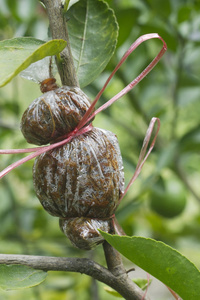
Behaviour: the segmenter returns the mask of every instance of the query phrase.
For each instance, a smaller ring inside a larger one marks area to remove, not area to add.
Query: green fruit
[[[172,218],[177,216],[182,213],[186,205],[186,193],[182,183],[180,182],[176,179],[171,179],[164,182],[160,181],[156,184],[153,187],[150,193],[150,205],[153,211],[154,211],[160,215],[167,218]]]

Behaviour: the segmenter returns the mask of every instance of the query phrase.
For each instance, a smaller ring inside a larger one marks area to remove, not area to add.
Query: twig
[[[127,273],[123,265],[120,254],[108,243],[105,241],[103,245],[105,256],[108,268],[115,276],[119,276]]]
[[[74,258],[56,257],[42,256],[20,255],[0,254],[0,264],[13,265],[11,264],[19,265],[23,265],[28,266],[35,269],[47,271],[60,271],[77,272],[91,276],[95,279],[100,281],[111,287],[121,294],[125,299],[130,300],[141,300],[143,293],[140,288],[129,279],[127,281],[127,275],[115,276],[112,272],[95,262],[89,259],[85,258]]]
[[[60,57],[59,61],[57,58],[57,63],[58,69],[61,79],[63,85],[74,86],[79,86],[78,80],[76,74],[71,51],[68,33],[67,28],[66,21],[64,18],[64,12],[61,0],[42,0],[46,8],[47,13],[49,20],[50,29],[52,36],[53,39],[63,39],[67,41],[67,45],[65,49],[60,53]]]
[[[96,280],[92,277],[90,290],[91,296],[91,300],[100,300],[99,295],[99,291],[98,287],[97,280]]]
[[[142,299],[146,300],[150,299],[148,297],[144,297],[144,292],[129,278],[125,269],[123,265],[121,257],[118,251],[115,250],[111,245],[106,242],[104,242],[103,246],[106,260],[108,268],[111,273],[112,274],[122,282],[123,282],[124,288],[129,289],[127,290],[131,293],[126,295],[125,299],[137,300],[141,300]],[[123,296],[121,292],[119,293]]]

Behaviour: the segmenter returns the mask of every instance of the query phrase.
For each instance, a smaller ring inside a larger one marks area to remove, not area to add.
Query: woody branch
[[[40,1],[43,2],[46,8],[46,11],[48,16],[50,29],[52,36],[53,39],[62,39],[67,41],[67,45],[64,50],[60,53],[60,57],[59,61],[57,58],[57,63],[58,69],[61,79],[63,85],[72,86],[79,86],[78,80],[76,74],[72,55],[71,51],[69,38],[66,21],[64,15],[62,1],[60,0],[54,0],[56,1],[48,0],[44,0]]]
[[[127,280],[127,275],[121,274],[119,276],[115,276],[112,272],[95,262],[89,259],[85,258],[76,258],[56,257],[42,256],[20,255],[14,255],[0,254],[0,264],[13,265],[13,264],[22,265],[28,266],[33,268],[45,271],[59,271],[76,272],[88,275],[99,281],[100,281],[108,285],[120,293],[125,299],[130,300],[141,300],[143,293],[131,280]],[[148,300],[148,298],[144,298],[144,300]]]

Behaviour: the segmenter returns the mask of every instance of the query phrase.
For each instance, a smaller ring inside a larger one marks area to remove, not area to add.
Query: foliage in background
[[[168,46],[168,52],[156,67],[135,89],[96,118],[94,125],[115,132],[118,137],[124,162],[127,183],[133,173],[147,126],[152,116],[160,117],[161,121],[161,129],[154,152],[149,158],[140,176],[121,204],[117,212],[117,217],[127,234],[154,238],[163,241],[179,250],[189,258],[199,267],[200,213],[199,209],[200,195],[199,187],[200,175],[199,153],[200,147],[200,125],[199,121],[200,101],[200,19],[199,15],[200,5],[197,1],[166,1],[134,0],[114,1],[108,0],[108,5],[114,9],[120,29],[117,49],[107,68],[95,81],[85,88],[86,93],[93,99],[124,52],[136,38],[145,33],[158,32],[165,40]],[[46,255],[75,256],[89,256],[101,263],[102,255],[101,246],[91,253],[74,249],[59,230],[57,219],[47,215],[41,207],[33,191],[31,170],[33,162],[30,161],[12,172],[0,182],[0,217],[1,221],[0,234],[1,238],[0,252]],[[40,95],[39,87],[34,83],[17,77],[8,85],[0,90],[0,148],[22,148],[27,146],[18,128],[22,113],[33,100]],[[21,36],[31,36],[41,39],[46,39],[48,22],[43,7],[35,0],[30,1],[22,0],[18,1],[0,0],[0,40]],[[33,288],[22,293],[29,299],[76,299],[80,296],[82,300],[91,298],[91,279],[77,274],[67,274],[57,273],[40,287]],[[149,41],[143,45],[134,53],[117,73],[99,101],[99,105],[103,103],[133,79],[148,63],[158,51],[160,44],[154,41]],[[0,165],[2,169],[23,155],[1,156]],[[20,292],[0,293],[2,299],[21,299]],[[102,299],[106,299],[103,289],[99,288]],[[165,218],[161,210],[166,203]],[[171,193],[176,196],[171,202]],[[108,299],[116,298],[107,295]]]

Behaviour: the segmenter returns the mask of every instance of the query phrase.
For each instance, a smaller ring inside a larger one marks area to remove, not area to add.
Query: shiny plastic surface
[[[33,169],[33,177],[35,190],[38,198],[43,206],[50,214],[61,218],[60,225],[66,235],[76,247],[83,249],[90,249],[104,240],[96,229],[101,229],[109,233],[112,221],[111,217],[114,213],[121,195],[124,189],[124,174],[121,154],[117,138],[112,132],[96,128],[92,130],[82,135],[76,137],[70,142],[61,147],[52,150],[42,154],[36,158]]]
[[[53,58],[48,56],[34,63],[33,63],[27,68],[20,73],[20,76],[26,79],[39,83],[48,78],[52,77],[57,71],[56,65],[54,60]]]
[[[33,177],[36,193],[44,208],[52,215],[65,218],[68,217],[97,217],[101,218],[110,217],[114,212],[121,194],[124,188],[124,177],[122,159],[117,138],[112,132],[94,128],[89,132],[74,138],[75,139],[61,147],[52,150],[42,154],[35,160],[33,171]]]
[[[90,100],[86,95],[81,89],[77,87],[72,87],[64,86],[45,93],[41,96],[33,101],[29,106],[22,116],[21,125],[21,130],[27,142],[38,145],[49,144],[47,143],[55,142],[58,138],[63,136],[72,131],[78,124],[85,113],[88,109],[90,105]]]
[[[71,218],[67,220],[60,219],[60,226],[65,235],[68,237],[72,244],[76,247],[84,250],[88,250],[92,249],[104,241],[103,237],[101,235],[98,230],[99,229],[106,232],[110,232],[113,231],[112,220],[113,219],[103,220],[97,219],[93,219],[81,217],[82,218]]]

